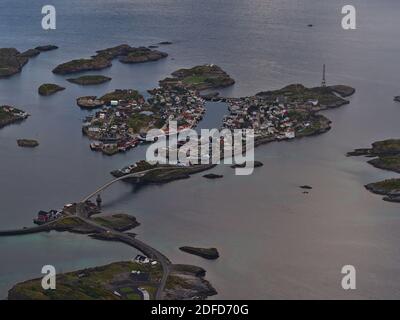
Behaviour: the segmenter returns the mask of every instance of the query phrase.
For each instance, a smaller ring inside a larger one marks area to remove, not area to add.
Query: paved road
[[[163,273],[159,286],[158,286],[155,298],[157,300],[163,300],[163,292],[165,288],[167,280],[171,270],[171,263],[167,257],[157,250],[141,241],[137,239],[131,235],[121,232],[115,230],[98,224],[90,219],[79,217],[79,219],[92,226],[98,230],[103,232],[107,232],[107,234],[112,236],[117,239],[137,249],[151,259],[158,261],[162,267]]]

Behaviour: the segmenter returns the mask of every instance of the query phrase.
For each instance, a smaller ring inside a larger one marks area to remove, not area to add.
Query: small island
[[[256,168],[264,166],[263,165],[263,163],[259,161],[253,161],[255,162],[247,163],[247,162],[240,164],[235,164],[230,167],[233,168],[244,168],[248,166],[248,167],[252,167]]]
[[[170,87],[182,86],[189,89],[201,91],[209,89],[214,89],[227,87],[232,85],[236,82],[223,70],[219,66],[211,64],[206,65],[196,66],[189,69],[180,69],[172,73],[173,78],[167,78],[160,81],[160,86],[165,87]]]
[[[376,194],[382,195],[386,195],[385,196],[382,200],[390,202],[395,202],[399,203],[400,201],[400,181],[399,177],[394,179],[388,179],[383,181],[372,183],[365,185],[366,189]]]
[[[34,148],[38,146],[39,146],[39,142],[35,140],[29,139],[18,139],[17,141],[17,145],[21,147]]]
[[[90,58],[84,59],[76,59],[59,65],[53,69],[53,73],[62,75],[88,71],[101,70],[112,66],[112,60],[117,59],[123,63],[129,64],[156,61],[168,56],[166,53],[144,47],[140,47],[136,48],[125,44],[114,47],[97,51],[95,55]]]
[[[352,152],[348,152],[346,156],[366,156],[372,158],[368,163],[377,168],[400,173],[400,139],[386,139],[388,140],[378,141],[373,143],[371,148],[366,148],[356,149]],[[395,178],[365,185],[366,189],[376,194],[385,195],[383,200],[393,202],[400,202],[400,179]]]
[[[2,128],[10,124],[20,122],[26,119],[29,115],[25,112],[14,107],[3,105],[5,106],[0,106],[0,128]]]
[[[180,249],[180,250],[190,254],[196,255],[202,257],[206,259],[213,260],[218,258],[219,256],[218,250],[215,248],[199,248],[187,246],[186,246],[178,248]]]
[[[93,85],[97,85],[102,84],[108,82],[112,80],[112,78],[100,75],[88,75],[80,77],[76,78],[73,78],[67,79],[68,82],[84,86]]]
[[[60,86],[56,84],[46,83],[47,84],[42,84],[38,89],[39,96],[40,95],[45,96],[49,96],[54,94],[57,92],[65,90],[65,88]]]

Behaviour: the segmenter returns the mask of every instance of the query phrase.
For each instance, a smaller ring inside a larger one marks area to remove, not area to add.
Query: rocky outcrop
[[[186,265],[172,265],[172,269],[167,281],[164,291],[164,300],[204,300],[211,296],[216,295],[217,292],[208,281],[204,279],[206,272],[204,269],[196,266]]]
[[[211,179],[216,179],[223,178],[223,175],[221,175],[210,173],[211,174],[207,174],[203,175],[204,178]]]
[[[88,75],[86,76],[79,77],[77,78],[73,78],[67,79],[68,82],[84,86],[91,85],[96,85],[111,81],[113,79],[112,78],[100,75]]]
[[[202,257],[206,259],[208,259],[213,260],[218,258],[219,256],[218,250],[215,248],[199,248],[187,246],[186,246],[178,248],[182,251]]]
[[[41,52],[39,50],[35,49],[29,49],[19,55],[25,57],[29,58],[32,58],[39,55]]]
[[[39,87],[38,90],[39,95],[45,96],[49,96],[54,94],[57,92],[65,90],[65,88],[60,86],[56,84],[52,84],[49,83],[45,84],[44,84]]]
[[[29,60],[29,58],[20,54],[18,50],[14,48],[0,48],[0,78],[3,78],[11,76],[21,72],[22,68],[26,65]]]
[[[51,51],[54,50],[58,49],[58,46],[52,45],[42,45],[44,46],[39,46],[34,49],[37,50],[41,52]]]
[[[29,139],[18,139],[17,142],[18,146],[23,147],[34,148],[38,146],[39,146],[39,142],[35,140]]]

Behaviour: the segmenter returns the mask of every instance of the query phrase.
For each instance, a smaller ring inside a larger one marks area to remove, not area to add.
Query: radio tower
[[[327,65],[323,64],[323,74],[321,86],[324,87],[326,87],[326,66]]]

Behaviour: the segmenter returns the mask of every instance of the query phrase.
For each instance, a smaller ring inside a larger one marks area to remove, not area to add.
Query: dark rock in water
[[[151,45],[149,46],[148,47],[148,48],[153,49],[158,48],[158,46],[156,45]]]
[[[23,147],[33,148],[39,146],[39,145],[38,141],[34,140],[26,139],[18,139],[17,142],[18,146]]]
[[[40,54],[41,52],[39,50],[35,49],[29,49],[19,55],[21,56],[29,58],[32,58]]]
[[[36,50],[41,51],[49,51],[58,49],[58,47],[54,45],[45,45],[43,46],[39,46],[35,48]]]
[[[400,96],[396,96],[394,99],[394,101],[399,102],[400,102]]]
[[[218,258],[219,256],[218,250],[215,248],[199,248],[193,247],[186,246],[178,248],[182,251],[199,256],[204,258],[207,259],[213,260]]]
[[[243,168],[247,166],[247,162],[246,162],[242,164],[235,164],[230,167],[232,168]],[[254,161],[253,166],[255,167],[253,168],[262,167],[263,165],[263,163],[259,161]],[[249,164],[250,167],[251,163],[251,161]]]
[[[308,27],[313,27],[315,25],[311,24],[308,24]]]
[[[308,185],[304,185],[300,186],[301,189],[305,189],[310,190],[312,189],[312,187]]]
[[[164,41],[157,43],[160,45],[169,45],[174,44],[172,42],[168,41]]]
[[[48,96],[53,94],[59,91],[61,91],[65,90],[65,88],[57,85],[55,84],[44,84],[40,86],[38,90],[38,93],[43,96]]]
[[[206,174],[202,176],[205,178],[210,179],[214,179],[223,178],[223,175],[214,174],[210,173],[211,174]]]

